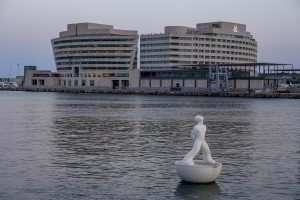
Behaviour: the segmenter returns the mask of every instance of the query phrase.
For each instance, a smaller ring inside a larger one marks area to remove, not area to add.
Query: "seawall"
[[[269,93],[260,92],[262,93],[248,92],[218,92],[196,91],[191,92],[181,91],[146,91],[134,89],[121,90],[105,89],[95,89],[89,88],[85,89],[81,88],[80,89],[72,88],[63,88],[65,87],[57,88],[51,88],[47,87],[43,88],[39,87],[20,87],[16,88],[0,88],[0,90],[13,91],[17,91],[40,92],[57,92],[80,93],[90,93],[113,94],[125,94],[148,95],[165,95],[188,96],[199,96],[222,97],[235,97],[258,98],[285,98],[300,99],[300,93]]]

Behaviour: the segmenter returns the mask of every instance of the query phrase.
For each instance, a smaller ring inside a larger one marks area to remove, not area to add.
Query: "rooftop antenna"
[[[11,65],[9,68],[9,78],[8,76],[10,82],[11,70]]]
[[[19,63],[17,63],[18,67],[18,77],[19,75]]]

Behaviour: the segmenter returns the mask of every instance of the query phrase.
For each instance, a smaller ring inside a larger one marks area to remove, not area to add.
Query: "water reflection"
[[[166,190],[165,185],[166,181],[179,182],[173,165],[176,160],[181,159],[191,147],[190,131],[194,125],[193,116],[200,112],[207,114],[206,123],[208,127],[207,140],[213,150],[213,156],[226,166],[220,177],[223,182],[234,183],[245,182],[252,173],[250,168],[243,167],[250,164],[253,144],[252,140],[253,134],[250,130],[252,125],[252,112],[249,105],[241,103],[231,103],[227,105],[222,102],[195,101],[190,102],[169,100],[162,96],[162,101],[136,96],[121,103],[118,99],[110,101],[92,96],[87,103],[81,99],[69,99],[66,103],[61,102],[55,105],[55,115],[53,119],[53,130],[55,134],[53,142],[57,147],[57,151],[53,152],[53,165],[60,169],[63,168],[63,174],[69,182],[69,178],[81,180],[89,178],[92,183],[97,180],[105,188],[117,182],[119,186],[114,190],[125,188],[136,188],[137,195],[141,195],[144,189],[154,192],[158,187],[160,192]],[[175,190],[182,193],[188,186],[182,182]],[[220,189],[215,185],[208,186],[212,189]],[[200,187],[204,188],[207,186],[191,186],[190,189]],[[243,115],[240,109],[248,116]],[[240,112],[237,116],[232,114]],[[110,194],[104,192],[105,196]]]
[[[6,114],[0,116],[1,131],[0,150],[1,154],[0,199],[171,199],[205,198],[204,194],[211,199],[299,199],[300,169],[299,137],[300,101],[294,100],[249,99],[192,97],[158,96],[80,94],[48,93],[6,93],[0,96],[2,101],[1,111]],[[222,163],[223,169],[216,183],[211,185],[191,185],[181,182],[176,173],[174,162],[182,158],[190,150],[192,143],[190,133],[194,124],[194,115],[206,113],[205,120],[207,127],[206,139],[211,149],[213,158]]]
[[[180,181],[177,186],[175,193],[176,197],[186,199],[192,199],[190,200],[196,199],[200,199],[204,200],[213,199],[218,196],[220,195],[221,191],[217,183],[216,182],[208,184],[195,184],[184,182],[185,181]]]

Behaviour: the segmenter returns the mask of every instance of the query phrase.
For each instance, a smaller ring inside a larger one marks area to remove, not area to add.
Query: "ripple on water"
[[[119,95],[40,93],[0,93],[2,101],[1,111],[8,114],[0,116],[1,133],[0,148],[1,155],[0,160],[0,199],[175,199],[299,199],[300,174],[299,131],[300,101],[230,98]],[[222,173],[215,183],[206,185],[189,184],[181,181],[177,175],[174,166],[175,161],[182,158],[191,148],[190,132],[194,124],[193,116],[200,113],[205,113],[205,123],[208,128],[206,138],[214,158],[223,164]]]

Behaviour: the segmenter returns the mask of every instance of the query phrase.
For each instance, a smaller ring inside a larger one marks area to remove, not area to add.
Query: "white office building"
[[[114,29],[112,25],[108,25],[89,23],[79,23],[77,24],[69,24],[67,27],[67,31],[60,32],[58,38],[52,39],[52,44],[57,70],[61,77],[61,86],[74,87],[106,87],[110,89],[119,89],[129,87],[129,77],[132,71],[137,68],[137,53],[138,35],[137,31],[124,30]]]
[[[251,34],[246,29],[246,25],[242,24],[226,22],[222,22],[201,23],[197,24],[196,28],[192,28],[183,26],[169,26],[165,27],[164,33],[156,34],[149,34],[141,35],[140,46],[140,68],[144,70],[174,68],[185,65],[218,64],[247,63],[255,63],[257,60],[257,43]]]

